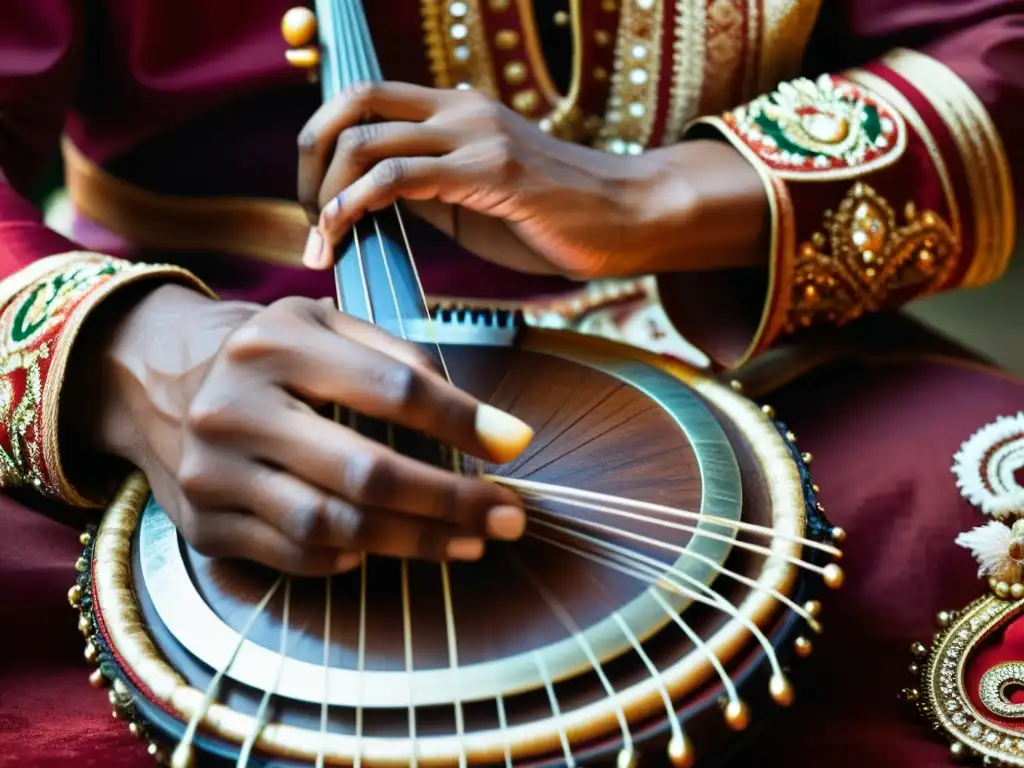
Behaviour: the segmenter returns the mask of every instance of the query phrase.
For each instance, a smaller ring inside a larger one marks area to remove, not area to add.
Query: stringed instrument
[[[537,436],[521,458],[497,467],[356,414],[337,413],[348,425],[419,458],[503,484],[522,495],[530,520],[522,542],[490,545],[481,563],[435,564],[368,557],[352,572],[326,579],[294,579],[248,563],[213,561],[188,547],[139,475],[129,479],[87,543],[71,599],[78,609],[94,686],[106,688],[115,711],[158,759],[172,764],[294,766],[636,765],[640,760],[686,767],[721,755],[752,722],[793,701],[789,666],[810,652],[821,604],[811,599],[822,584],[840,586],[832,528],[821,515],[807,469],[784,426],[733,387],[685,365],[600,339],[527,326],[517,315],[480,310],[436,311],[424,297],[399,205],[361,220],[337,254],[338,305],[342,310],[424,347],[454,384],[531,424]],[[316,0],[324,96],[329,99],[349,83],[382,78],[360,0]]]

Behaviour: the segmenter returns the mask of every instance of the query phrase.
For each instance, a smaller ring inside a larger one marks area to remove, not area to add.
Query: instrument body
[[[764,711],[767,700],[790,704],[793,692],[782,669],[804,648],[818,609],[803,604],[816,584],[812,577],[830,528],[819,514],[806,468],[783,427],[733,388],[689,368],[609,341],[527,327],[513,315],[481,311],[430,312],[398,206],[361,222],[338,252],[338,304],[343,310],[425,347],[455,384],[526,421],[537,430],[532,446],[510,466],[488,466],[463,456],[459,471],[484,473],[522,493],[531,514],[526,541],[493,546],[480,564],[449,566],[366,559],[359,571],[327,580],[293,581],[243,563],[211,562],[186,546],[138,476],[129,480],[90,543],[79,589],[89,656],[100,663],[96,684],[110,684],[111,703],[149,739],[155,757],[173,755],[174,764],[331,765],[571,765],[667,753],[676,766],[715,755]],[[380,77],[359,0],[319,0],[325,96],[353,81]]]

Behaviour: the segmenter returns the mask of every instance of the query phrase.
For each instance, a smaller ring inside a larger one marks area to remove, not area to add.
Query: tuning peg
[[[315,15],[310,9],[303,7],[295,7],[286,12],[282,18],[281,25],[282,36],[291,48],[284,53],[287,60],[292,66],[308,71],[311,81],[315,81],[320,61],[320,54],[315,45],[311,45],[315,40],[317,32],[317,23]]]

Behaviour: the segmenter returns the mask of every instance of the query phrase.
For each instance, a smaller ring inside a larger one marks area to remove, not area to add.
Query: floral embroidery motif
[[[834,180],[856,176],[891,165],[898,160],[906,148],[907,133],[904,121],[898,113],[865,89],[845,79],[824,75],[814,81],[804,78],[780,84],[777,89],[724,116],[725,121],[757,156],[782,178],[810,180]]]
[[[948,224],[932,211],[918,212],[912,202],[905,206],[905,224],[898,226],[895,212],[887,201],[866,184],[855,183],[835,212],[826,211],[823,231],[816,232],[798,248],[790,309],[786,321],[787,332],[822,322],[843,325],[865,313],[883,308],[894,292],[922,292],[942,284],[955,264],[960,247]]]

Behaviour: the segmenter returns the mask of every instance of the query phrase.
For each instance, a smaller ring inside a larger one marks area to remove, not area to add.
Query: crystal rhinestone
[[[620,139],[614,139],[609,143],[608,147],[611,152],[618,154],[624,154],[626,150],[626,142]]]
[[[958,704],[955,700],[951,700],[946,703],[947,710],[952,711],[956,710],[958,708]]]
[[[966,723],[966,716],[961,712],[957,712],[951,718],[954,724],[962,726]]]
[[[646,108],[644,104],[638,102],[634,102],[629,105],[628,109],[629,113],[632,117],[639,118],[643,116],[646,112]]]
[[[631,52],[633,59],[638,61],[643,60],[646,58],[648,52],[646,46],[639,44],[637,44],[632,47]]]
[[[641,144],[633,142],[635,143],[629,143],[626,148],[628,154],[633,155],[639,155],[643,153],[643,147]]]
[[[648,78],[648,74],[646,70],[640,68],[636,68],[630,71],[629,78],[633,84],[641,85],[647,82]]]
[[[450,35],[453,39],[462,40],[466,38],[468,34],[468,29],[465,24],[457,23],[451,26],[450,31]]]
[[[981,726],[975,724],[970,727],[968,734],[973,738],[977,738],[981,735],[982,731]]]
[[[607,115],[607,121],[611,123],[616,123],[620,122],[622,118],[622,113],[618,110],[612,110]]]
[[[466,3],[461,0],[457,0],[456,2],[452,2],[449,6],[449,12],[454,17],[464,17],[468,11],[468,7]]]
[[[456,60],[464,62],[469,59],[470,53],[470,48],[464,45],[460,45],[455,48],[453,52],[454,56]]]
[[[654,0],[636,0],[636,5],[640,8],[644,10],[649,10],[653,8],[654,4]]]
[[[985,736],[984,741],[989,744],[994,744],[998,739],[998,735],[993,732],[988,732]]]
[[[467,82],[461,82],[456,85],[456,89],[461,90],[468,90],[472,88],[471,84]]]

